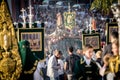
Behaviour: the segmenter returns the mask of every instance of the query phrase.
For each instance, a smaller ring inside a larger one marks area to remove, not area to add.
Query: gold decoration
[[[79,79],[77,80],[82,80],[83,76],[79,77]]]
[[[75,20],[76,13],[74,12],[64,12],[64,22],[65,28],[70,29],[70,30],[76,25]]]
[[[22,70],[22,68],[21,59],[18,51],[18,47],[17,40],[15,34],[14,28],[12,22],[9,12],[7,8],[7,6],[4,0],[1,2],[0,9],[0,80],[18,80],[19,76],[20,78],[20,74]]]
[[[38,60],[36,60],[33,67],[29,70],[28,71],[24,71],[25,74],[32,74],[36,69],[38,62]]]
[[[113,5],[111,4],[116,2],[116,0],[94,0],[91,5],[90,8],[90,10],[97,10],[98,12],[98,10],[105,15],[111,14],[110,13],[110,6]]]
[[[80,60],[80,64],[83,64],[85,61],[82,57]]]
[[[111,57],[109,61],[109,65],[111,73],[112,72],[117,73],[119,68],[120,62],[119,57],[120,59],[120,56],[113,56],[115,57]]]

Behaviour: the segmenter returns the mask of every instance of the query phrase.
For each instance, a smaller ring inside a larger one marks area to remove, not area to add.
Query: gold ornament
[[[18,80],[19,76],[20,78],[20,74],[22,70],[22,68],[21,59],[18,51],[18,47],[17,40],[15,34],[14,28],[12,23],[12,19],[11,18],[8,10],[7,7],[6,2],[5,4],[4,0],[1,2],[0,9],[0,80]]]
[[[119,69],[120,61],[120,56],[113,56],[115,57],[111,57],[109,61],[110,72],[112,72],[117,73]]]

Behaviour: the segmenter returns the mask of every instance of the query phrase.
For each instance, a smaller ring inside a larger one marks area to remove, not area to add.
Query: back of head
[[[73,52],[73,47],[71,45],[71,48],[70,46],[68,50],[71,52]]]
[[[62,53],[59,49],[58,51],[58,54],[61,55],[62,55]]]
[[[62,52],[61,51],[56,49],[54,52],[55,55],[62,55]]]

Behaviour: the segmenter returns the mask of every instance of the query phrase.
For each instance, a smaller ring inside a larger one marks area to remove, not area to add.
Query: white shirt
[[[32,80],[45,80],[42,78],[44,77],[40,75],[41,68],[45,68],[45,66],[44,62],[38,62],[38,64],[33,76],[34,79]]]
[[[61,68],[59,70],[58,68],[58,73],[59,75],[64,74],[64,64],[63,60],[59,59],[58,60],[58,65],[59,63]]]
[[[48,61],[47,70],[47,76],[51,77],[55,77],[55,78],[59,76],[58,71],[59,67],[60,69],[60,64],[58,67],[58,63],[56,58],[55,55],[54,55],[50,57]]]
[[[87,59],[84,55],[84,59],[87,65],[90,65],[91,59]]]

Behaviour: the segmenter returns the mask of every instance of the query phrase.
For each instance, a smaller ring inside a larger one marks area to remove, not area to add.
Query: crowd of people
[[[93,17],[94,16],[96,21],[97,29],[103,31],[104,33],[105,25],[105,16],[101,15],[103,14],[97,13],[92,12],[94,11],[89,11],[89,9],[85,7],[77,8],[71,7],[71,13],[73,10],[76,14],[76,20],[75,18],[76,25],[74,30],[73,28],[73,32],[76,32],[76,33],[73,34],[78,34],[78,32],[75,31],[79,30],[83,30],[85,29],[90,25],[88,25],[90,22],[90,17]],[[45,30],[46,28],[45,32],[48,34],[50,34],[55,30],[56,26],[56,22],[57,18],[56,15],[57,13],[61,13],[62,18],[62,22],[64,22],[64,18],[63,14],[64,12],[68,12],[68,8],[61,7],[59,8],[51,8],[49,7],[45,8],[43,7],[38,9],[38,14],[37,18],[40,22],[44,22],[45,24]]]
[[[107,40],[105,40],[106,34],[106,20],[103,18],[107,18],[101,14],[96,12],[96,13],[92,11],[89,11],[89,9],[85,7],[86,6],[80,8],[76,8],[71,6],[71,13],[73,10],[76,14],[75,21],[76,24],[70,32],[66,33],[68,32],[64,30],[67,30],[63,28],[65,27],[64,24],[64,15],[63,17],[64,12],[67,12],[68,10],[68,8],[61,7],[59,8],[52,8],[48,6],[49,7],[39,7],[38,10],[38,15],[37,17],[40,22],[44,22],[45,34],[45,47],[46,49],[49,45],[51,50],[50,51],[49,49],[50,53],[54,50],[59,47],[61,47],[61,49],[66,55],[66,48],[65,50],[63,49],[62,48],[64,48],[64,46],[58,46],[62,44],[60,38],[59,40],[59,33],[55,35],[58,35],[55,39],[51,37],[55,37],[54,36],[50,36],[49,38],[49,34],[50,35],[56,31],[57,31],[57,26],[58,28],[57,23],[57,13],[60,13],[62,17],[62,23],[61,27],[64,29],[63,32],[61,32],[63,38],[62,42],[65,44],[67,44],[67,42],[65,38],[64,40],[64,35],[62,34],[69,34],[67,35],[68,37],[72,35],[73,38],[79,37],[80,41],[82,41],[82,31],[86,31],[89,26],[90,22],[90,18],[94,16],[96,23],[96,30],[100,32],[100,35],[101,39],[103,42]],[[50,44],[50,46],[48,42],[52,43]],[[55,46],[54,44],[55,42]]]
[[[94,50],[94,46],[90,45],[92,44],[87,44],[82,47],[82,49],[79,49],[79,47],[76,51],[74,46],[65,47],[67,48],[65,49],[67,54],[66,56],[62,56],[65,54],[63,50],[60,49],[58,49],[63,46],[58,45],[56,45],[60,47],[59,48],[55,49],[52,49],[52,51],[48,51],[44,54],[46,54],[46,58],[45,59],[41,61],[42,60],[39,61],[35,72],[34,73],[33,78],[34,76],[34,80],[120,80],[120,71],[119,67],[120,65],[118,47],[119,49],[118,40],[118,32],[113,31],[110,35],[110,39],[111,43],[104,46],[100,50],[95,52]],[[102,38],[105,38],[106,23],[106,19],[102,19],[106,16],[104,16],[101,14],[96,12],[90,11],[86,8],[85,7],[81,8],[71,8],[71,11],[75,11],[76,13],[76,19],[75,17],[76,26],[74,26],[72,33],[76,35],[78,34],[81,35],[83,34],[78,31],[82,31],[86,30],[89,25],[90,18],[94,16],[94,17],[96,21],[96,30],[99,30],[101,35],[101,40],[105,41],[106,40]],[[38,8],[38,12],[37,17],[40,22],[44,22],[45,33],[48,34],[52,34],[50,33],[54,32],[57,27],[57,26],[56,22],[57,18],[56,16],[59,11],[62,14],[69,10],[66,8],[61,7],[59,8],[52,8],[48,6],[49,7],[43,7],[39,9]],[[64,22],[63,15],[62,16],[62,22]],[[46,42],[45,44],[49,41],[44,41]],[[63,27],[65,26],[63,25],[62,25]],[[67,42],[68,44],[70,43],[68,42]],[[65,43],[61,44],[63,45]],[[52,14],[51,12],[52,10]]]
[[[52,54],[48,54],[48,55],[44,61],[41,61],[38,63],[39,69],[38,66],[34,74],[34,80],[120,80],[120,71],[119,67],[120,65],[118,47],[119,49],[118,40],[118,32],[113,31],[110,35],[110,39],[111,43],[107,45],[102,49],[95,52],[93,46],[90,45],[92,44],[88,44],[84,45],[83,49],[81,50],[77,50],[75,54],[73,51],[74,51],[74,47],[72,46],[70,46],[67,50],[68,55],[64,58],[63,58],[62,54],[63,55],[62,51],[58,50],[60,49],[55,50]],[[39,72],[36,76],[35,73],[38,71]],[[44,70],[41,69],[45,68],[44,69]],[[37,70],[38,69],[40,70]]]
[[[62,22],[64,22],[64,15],[63,17],[64,12],[68,12],[68,7],[69,6],[65,7],[61,5],[61,7],[57,7],[56,5],[52,5],[54,7],[51,7],[51,5],[45,6],[43,5],[44,6],[40,6],[36,8],[35,7],[35,11],[37,8],[37,12],[35,13],[34,20],[40,21],[41,23],[44,22],[45,31],[47,34],[51,34],[55,29],[57,25],[56,20],[57,22],[57,13],[61,13],[62,18]],[[106,16],[105,16],[100,13],[93,11],[89,11],[89,8],[85,6],[85,3],[84,6],[78,7],[72,7],[72,5],[70,6],[70,10],[71,12],[75,12],[76,14],[75,20],[76,24],[75,27],[76,27],[80,30],[86,29],[89,23],[90,23],[89,20],[90,22],[90,17],[93,17],[94,16],[96,21],[97,29],[104,30],[105,26],[106,19],[104,19],[108,17]],[[62,25],[64,28],[64,23]],[[77,31],[72,31],[75,32]]]

